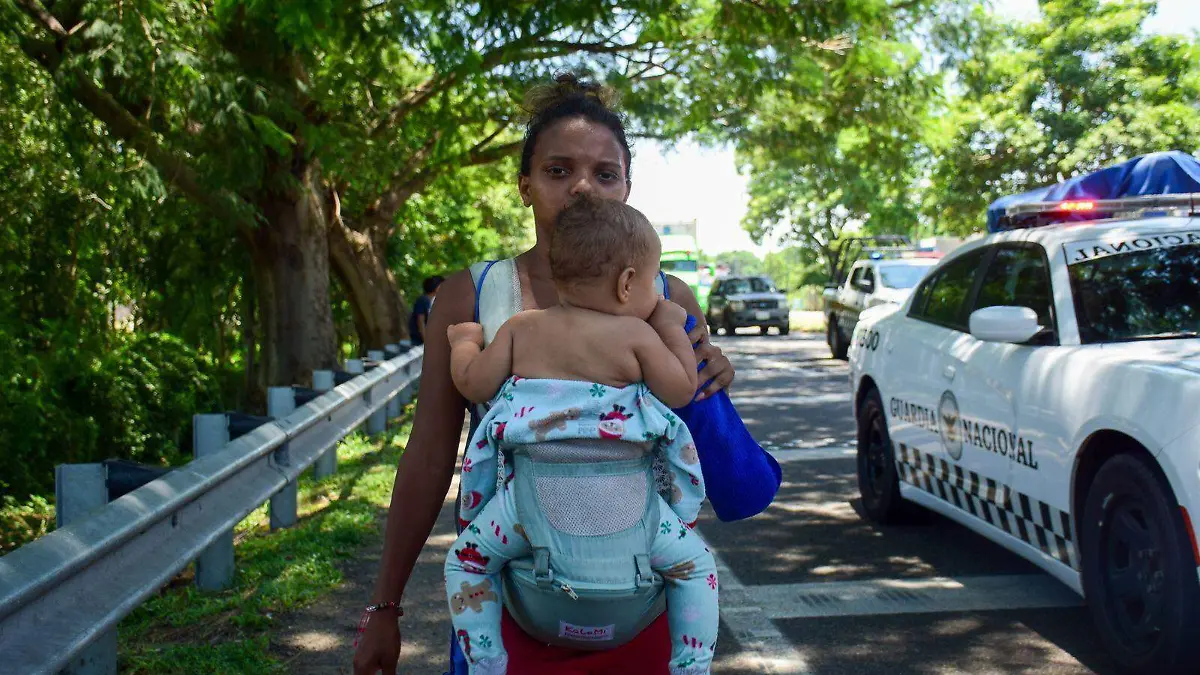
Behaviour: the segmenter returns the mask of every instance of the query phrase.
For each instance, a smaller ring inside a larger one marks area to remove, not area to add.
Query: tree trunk
[[[387,264],[386,238],[382,235],[375,237],[351,229],[344,223],[335,209],[329,228],[329,251],[332,268],[349,299],[353,309],[356,329],[364,349],[379,349],[408,335],[406,323],[407,308],[394,276]]]
[[[261,347],[258,385],[261,391],[268,386],[311,385],[312,371],[336,368],[336,343],[329,289],[329,258],[326,211],[320,187],[320,172],[315,164],[304,164],[291,169],[300,187],[293,191],[266,193],[258,203],[264,222],[249,233],[261,331],[258,337]]]

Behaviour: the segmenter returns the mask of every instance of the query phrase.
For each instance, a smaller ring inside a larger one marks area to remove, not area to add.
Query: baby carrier
[[[665,486],[665,472],[647,452],[634,452],[635,444],[617,441],[606,443],[586,442],[519,446],[501,455],[498,482],[505,480],[508,466],[513,466],[518,515],[533,549],[531,558],[511,561],[502,572],[502,600],[509,614],[526,633],[542,642],[579,649],[609,649],[628,642],[667,610],[663,579],[650,568],[649,554],[655,527],[659,520],[657,491]],[[695,437],[709,502],[720,521],[733,521],[751,517],[769,506],[782,482],[779,464],[752,439],[723,390],[713,396],[675,411]],[[482,324],[485,340],[490,343],[501,325],[522,308],[520,284],[514,259],[477,263],[470,268],[476,291],[474,320]],[[618,495],[631,509],[604,514],[579,509],[580,497],[595,489],[598,482],[605,493]],[[450,675],[466,675],[469,669],[452,633]],[[471,437],[486,412],[484,406],[471,406]],[[665,275],[659,272],[657,290],[670,299]],[[458,517],[460,500],[456,500],[456,522],[463,527]],[[696,319],[688,316],[688,330]]]
[[[511,466],[518,516],[534,553],[530,558],[511,561],[502,573],[502,597],[505,608],[522,630],[540,642],[579,649],[608,649],[628,642],[666,610],[663,579],[651,570],[649,552],[659,517],[653,459],[641,445],[617,441],[578,443],[545,443],[503,452],[499,481]],[[523,306],[515,263],[512,259],[475,264],[471,270],[476,289],[475,320],[483,325],[486,342],[491,342],[500,326]],[[585,509],[586,496],[599,489],[618,497],[625,509],[603,514]],[[465,661],[453,639],[451,645],[451,674],[467,673]],[[472,434],[487,410],[482,406],[471,406]],[[665,277],[659,276],[660,292],[665,292]]]

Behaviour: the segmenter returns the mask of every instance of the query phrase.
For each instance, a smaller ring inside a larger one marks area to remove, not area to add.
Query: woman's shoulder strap
[[[474,320],[482,324],[484,329],[485,343],[490,343],[502,324],[520,310],[521,304],[519,284],[516,271],[515,260],[511,259],[484,261],[473,264],[470,268],[476,291],[474,311]]]
[[[661,269],[658,273],[656,280],[656,289],[665,299],[670,300],[670,293],[668,281],[666,274]]]

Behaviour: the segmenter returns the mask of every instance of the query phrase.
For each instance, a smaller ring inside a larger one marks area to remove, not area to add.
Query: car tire
[[[770,326],[759,326],[759,331],[760,335],[764,335],[762,336],[768,335]]]
[[[840,360],[848,360],[848,346],[842,335],[835,316],[831,315],[827,322],[827,341],[833,358]]]
[[[1166,675],[1194,673],[1200,653],[1200,582],[1197,577],[1197,563],[1190,534],[1168,483],[1149,458],[1127,453],[1114,456],[1100,468],[1087,494],[1080,534],[1083,587],[1096,628],[1113,657],[1129,672]]]
[[[779,330],[778,334],[781,336],[787,336],[790,331],[790,326],[786,324],[779,326]]]
[[[733,323],[727,313],[723,318],[722,325],[726,335],[731,337],[736,334],[736,327]]]
[[[858,416],[858,433],[856,462],[858,484],[863,511],[869,519],[882,524],[897,524],[908,521],[915,507],[900,496],[899,474],[894,451],[887,428],[886,418],[881,398],[877,389],[872,388],[867,394],[860,408]]]

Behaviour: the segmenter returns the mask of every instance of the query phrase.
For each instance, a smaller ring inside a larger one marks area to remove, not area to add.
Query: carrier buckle
[[[551,586],[554,576],[549,564],[550,558],[550,551],[546,548],[534,548],[533,553],[533,577],[536,584],[540,587],[545,588]]]
[[[637,554],[635,557],[635,564],[637,573],[636,580],[637,587],[643,588],[652,586],[654,581],[653,572],[650,563],[649,556],[645,554]]]

